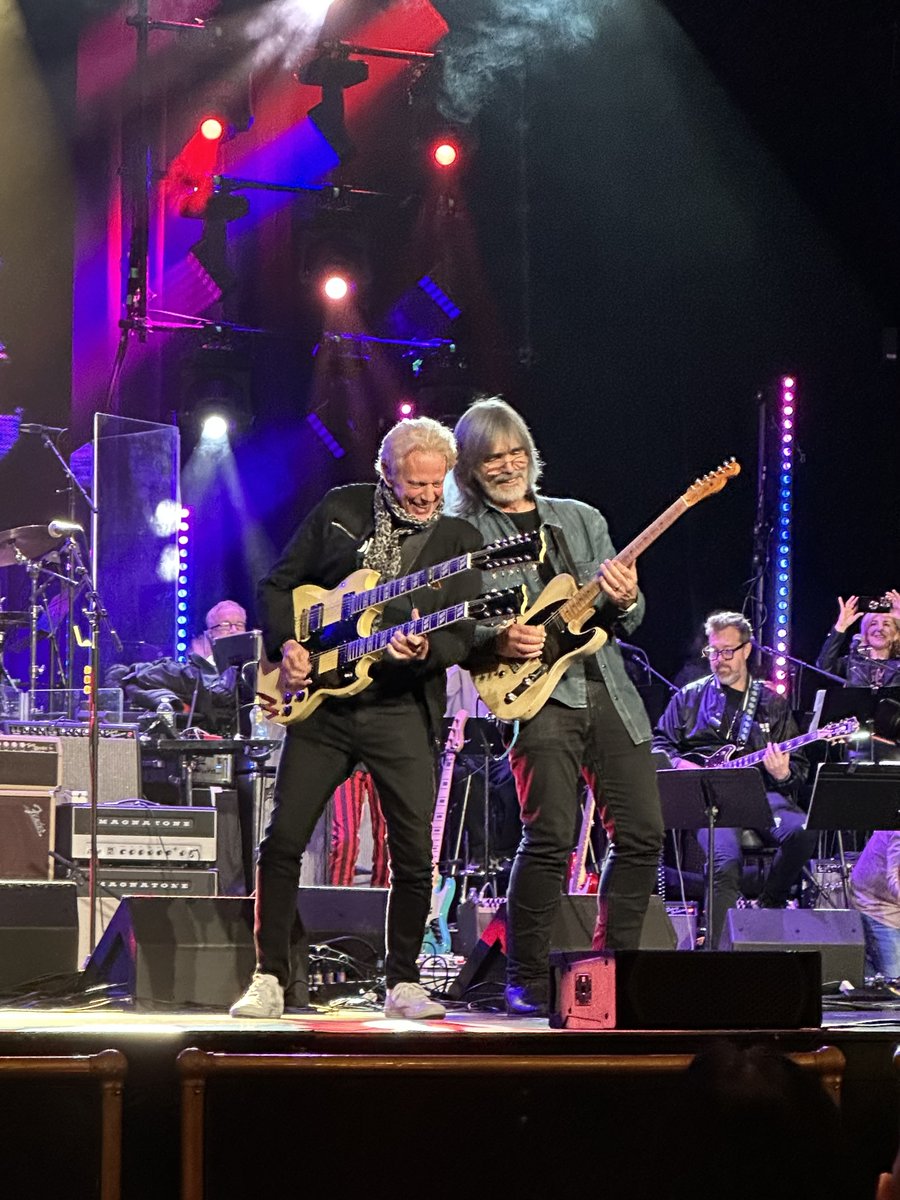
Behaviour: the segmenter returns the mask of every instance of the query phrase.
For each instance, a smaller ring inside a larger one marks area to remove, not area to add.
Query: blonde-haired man
[[[426,636],[396,635],[373,673],[373,682],[355,697],[328,698],[305,720],[289,727],[279,765],[272,818],[259,850],[256,895],[257,968],[246,993],[230,1010],[235,1017],[276,1018],[282,1014],[301,856],[328,797],[361,760],[368,766],[380,797],[387,826],[392,875],[386,927],[386,1015],[416,1019],[442,1017],[445,1010],[419,986],[417,963],[429,910],[432,883],[431,822],[434,800],[433,746],[446,706],[446,668],[467,656],[475,629],[472,623],[460,622]],[[330,589],[361,565],[379,572],[387,580],[481,547],[481,538],[469,523],[442,515],[444,477],[457,458],[453,434],[437,422],[425,417],[398,423],[384,437],[377,460],[378,481],[331,489],[301,524],[281,558],[259,586],[258,604],[267,655],[281,664],[281,685],[285,691],[305,687],[311,669],[308,649],[295,640],[291,591],[302,582]],[[478,573],[468,572],[448,578],[439,589],[425,588],[391,602],[381,616],[384,629],[407,621],[415,608],[424,615],[478,595]]]

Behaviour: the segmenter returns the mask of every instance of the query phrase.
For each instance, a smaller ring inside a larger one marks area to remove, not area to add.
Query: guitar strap
[[[578,577],[577,571],[563,529],[559,526],[549,523],[544,526],[548,531],[555,550],[566,572],[572,575],[579,587],[582,582]],[[549,583],[555,574],[552,567],[546,560],[539,564],[539,573],[544,584]],[[549,570],[549,578],[544,578],[544,574]]]
[[[760,679],[754,679],[749,686],[735,741],[736,750],[740,751],[747,745],[752,727],[758,708],[764,682]]]

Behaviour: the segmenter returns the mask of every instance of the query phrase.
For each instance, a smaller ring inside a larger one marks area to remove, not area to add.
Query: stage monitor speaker
[[[99,744],[98,785],[98,804],[141,798],[140,744],[134,731],[128,736],[106,736],[102,728]],[[64,736],[59,739],[61,761],[60,786],[70,792],[89,792],[90,768],[89,757],[90,741],[85,725],[82,736]]]
[[[77,969],[78,931],[76,901],[76,886],[74,882],[22,882],[0,881],[0,992],[5,993],[46,976],[64,973],[74,973]]]
[[[130,896],[123,898],[84,970],[84,987],[117,984],[139,1009],[173,1009],[191,1007],[227,1009],[244,991],[255,967],[253,932],[254,902],[250,897],[188,897]],[[296,921],[292,941],[292,981],[285,998],[289,1006],[302,1007],[308,1002],[307,977],[308,948]]]
[[[857,987],[863,985],[865,972],[865,942],[861,915],[854,910],[796,909],[729,909],[719,946],[723,950],[747,951],[798,950],[818,950],[821,954],[823,986],[846,980]]]
[[[25,880],[48,880],[53,874],[50,852],[54,845],[55,808],[52,789],[21,789],[1,788],[0,796],[0,879]]]
[[[812,1028],[821,1025],[821,986],[819,953],[772,951],[740,956],[723,952],[637,951],[551,954],[550,1023],[552,1027],[573,1029],[696,1030],[760,1030]]]
[[[298,913],[310,944],[338,942],[340,948],[355,959],[362,960],[379,971],[383,969],[385,953],[385,926],[388,888],[321,886],[301,886],[298,891]]]
[[[470,988],[489,983],[501,984],[505,981],[506,959],[507,908],[503,899],[458,906],[457,915],[461,945],[470,945],[466,963],[450,987],[449,994],[453,999],[461,999]],[[597,912],[597,896],[563,894],[551,934],[551,951],[591,951]],[[678,944],[678,937],[662,900],[657,896],[651,896],[641,935],[641,949],[674,950]],[[481,926],[478,937],[473,936],[477,926]]]

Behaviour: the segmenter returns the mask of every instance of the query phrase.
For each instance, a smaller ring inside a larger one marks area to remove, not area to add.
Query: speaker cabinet
[[[720,944],[722,950],[758,951],[779,949],[804,950],[818,950],[821,954],[823,984],[837,983],[846,980],[855,986],[863,986],[865,965],[865,945],[862,918],[855,910],[797,909],[729,909]]]
[[[119,985],[139,1009],[191,1007],[226,1008],[240,996],[249,981],[255,965],[253,933],[254,904],[251,898],[130,896],[122,899],[85,969],[85,986],[103,983]],[[303,1006],[308,1002],[307,979],[308,946],[296,921],[292,941],[292,981],[285,999],[293,1006]]]
[[[451,998],[458,1000],[472,987],[487,982],[504,983],[506,967],[507,910],[505,899],[472,903],[464,902],[459,905],[457,912],[460,946],[471,946],[471,950],[458,950],[469,959],[447,991]],[[563,895],[557,912],[551,934],[551,951],[587,951],[591,949],[597,913],[597,895]],[[654,895],[650,899],[641,935],[641,949],[675,950],[679,940],[662,899]]]
[[[50,852],[54,844],[55,813],[52,789],[16,789],[2,788],[0,794],[0,879],[27,880],[48,880],[52,875],[52,862]]]
[[[722,952],[635,951],[551,954],[550,1025],[570,1029],[713,1030],[798,1029],[821,1025],[821,987],[819,954],[812,952],[760,952],[754,955],[735,955]]]
[[[76,971],[78,935],[76,904],[76,884],[68,882],[17,882],[0,881],[0,992],[6,993],[45,976]]]
[[[355,958],[370,962],[373,968],[382,969],[385,955],[385,926],[388,892],[386,888],[314,886],[301,886],[298,890],[297,908],[302,925],[311,944],[342,940],[341,948]]]

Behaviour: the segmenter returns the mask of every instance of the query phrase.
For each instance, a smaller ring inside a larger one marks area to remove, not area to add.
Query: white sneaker
[[[444,1017],[446,1013],[444,1006],[432,999],[421,985],[411,982],[402,982],[387,990],[384,1005],[384,1016],[416,1020],[425,1019],[439,1019]]]
[[[229,1011],[233,1018],[278,1019],[282,1017],[284,1010],[284,988],[280,985],[275,975],[255,972],[247,989],[241,998],[232,1005]]]

